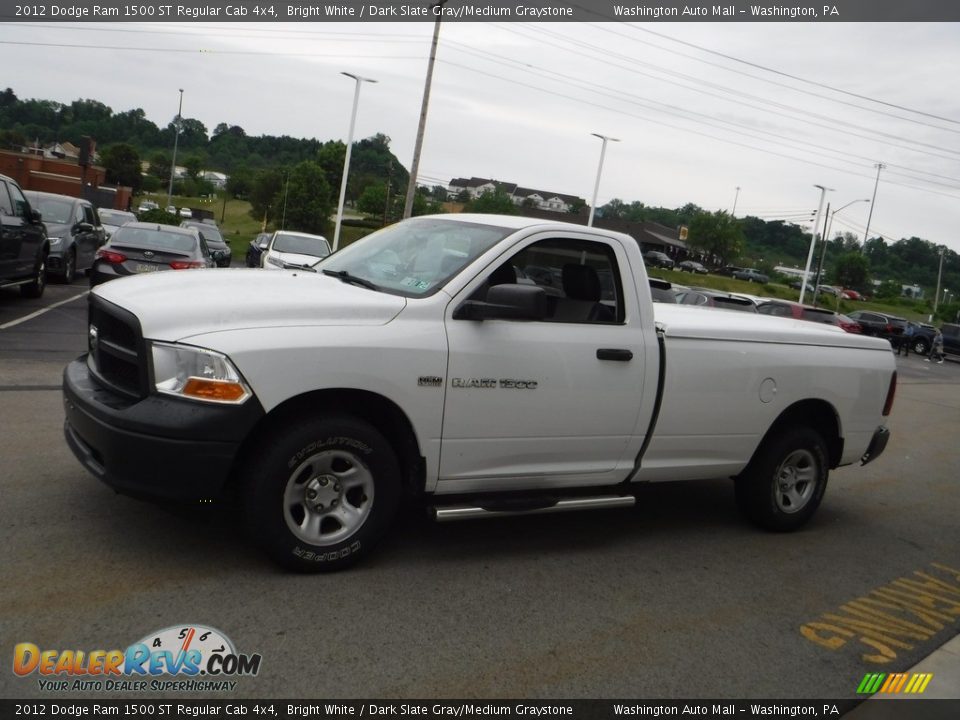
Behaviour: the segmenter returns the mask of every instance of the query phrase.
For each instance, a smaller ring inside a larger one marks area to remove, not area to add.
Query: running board
[[[626,496],[601,496],[564,499],[527,507],[512,507],[508,504],[499,504],[494,500],[487,507],[466,505],[458,506],[436,507],[432,508],[434,519],[438,522],[447,522],[467,519],[486,518],[553,513],[580,510],[634,507],[637,501],[633,495]]]

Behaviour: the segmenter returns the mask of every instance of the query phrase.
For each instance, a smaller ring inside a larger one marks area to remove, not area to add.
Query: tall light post
[[[411,217],[418,176],[420,158],[425,130],[434,67],[442,16],[442,6],[449,0],[439,0],[433,7],[436,18],[429,57],[417,134],[415,142],[414,154],[411,166],[408,187],[406,192],[403,215],[404,219]]]
[[[816,215],[804,273],[799,301],[802,305],[806,290],[811,266],[816,244],[817,234],[817,230],[820,225],[820,217],[823,210],[823,206],[826,193],[833,190],[820,185],[813,185],[821,190],[818,208]]]
[[[945,246],[941,246],[937,282],[935,294],[933,311],[929,317],[928,322],[932,322],[938,310],[943,266],[944,256],[946,248]]]
[[[354,130],[358,106],[360,87],[362,82],[376,83],[376,80],[345,72],[340,73],[355,80],[355,89],[347,142],[337,212],[332,250],[336,251],[338,247],[344,206]]]
[[[176,160],[178,145],[178,141],[181,130],[182,103],[184,90],[181,88],[179,91],[179,101],[178,112],[174,122],[175,128],[175,138],[168,189],[167,208],[172,204],[172,193],[174,178],[176,167]]]
[[[813,297],[813,304],[816,305],[821,275],[822,266],[827,244],[830,238],[830,231],[833,219],[836,214],[853,204],[860,202],[871,202],[871,199],[856,199],[831,212],[828,204],[826,226],[823,236],[823,242],[818,260]]]
[[[731,213],[731,217],[735,217],[736,206],[737,204],[738,198],[741,188],[740,186],[736,186],[735,198],[733,203],[733,207]]]
[[[868,217],[866,228],[864,236],[863,251],[865,254],[866,250],[866,245],[869,239],[869,230],[871,222],[873,209],[874,209],[876,196],[879,181],[880,171],[886,167],[883,163],[878,163],[874,165],[877,168],[877,172],[874,189],[871,201],[870,210]]]
[[[619,139],[595,133],[591,133],[602,140],[602,146],[593,195],[587,225],[592,228],[595,211],[604,160],[608,141],[619,142]]]

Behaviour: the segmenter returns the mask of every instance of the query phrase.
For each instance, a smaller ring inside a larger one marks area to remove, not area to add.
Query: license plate
[[[134,269],[136,273],[140,273],[151,272],[155,271],[159,269],[157,265],[147,264],[138,263]]]

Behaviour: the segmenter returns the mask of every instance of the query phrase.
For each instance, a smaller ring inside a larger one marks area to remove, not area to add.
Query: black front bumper
[[[141,400],[129,400],[101,387],[92,379],[84,356],[69,364],[64,372],[63,388],[66,417],[64,431],[67,443],[82,465],[96,477],[120,492],[140,497],[188,501],[204,501],[216,499],[222,495],[240,445],[265,413],[255,397],[238,406],[209,404],[152,394]]]
[[[875,431],[867,450],[861,458],[861,465],[865,465],[874,460],[882,454],[886,447],[890,437],[890,433],[888,428],[884,426],[879,426]]]

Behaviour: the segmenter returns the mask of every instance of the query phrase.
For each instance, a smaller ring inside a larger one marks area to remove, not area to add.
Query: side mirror
[[[28,220],[33,223],[37,224],[42,222],[42,217],[41,213],[37,210],[31,208],[28,214]]]
[[[89,232],[94,230],[94,226],[90,223],[86,222],[79,222],[74,226],[75,232]]]
[[[269,241],[262,241],[262,242],[258,244],[259,249],[261,250],[265,250],[267,249],[269,245]]]
[[[547,296],[543,288],[532,285],[505,284],[489,287],[486,301],[467,300],[454,311],[453,319],[477,320],[494,319],[529,320],[544,320],[547,315]]]

